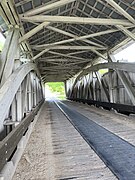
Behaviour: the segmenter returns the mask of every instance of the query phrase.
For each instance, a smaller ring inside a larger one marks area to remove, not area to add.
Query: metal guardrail
[[[76,99],[71,98],[67,98],[67,99],[75,101],[80,102],[86,103],[90,105],[95,105],[96,107],[100,107],[100,106],[108,110],[112,110],[110,109],[112,108],[116,110],[120,113],[126,114],[127,115],[131,114],[135,114],[135,106],[123,104],[113,103],[107,102],[93,101],[95,100],[80,99],[76,98]]]
[[[44,101],[42,100],[37,107],[34,108],[32,112],[25,117],[20,123],[20,124],[16,126],[17,127],[13,129],[0,143],[0,171],[1,171],[6,163],[10,158],[15,150],[17,146],[17,145],[25,133],[27,129],[31,122],[34,118]]]

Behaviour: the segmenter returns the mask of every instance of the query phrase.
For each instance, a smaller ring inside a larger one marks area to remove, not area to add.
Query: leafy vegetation
[[[99,73],[102,75],[108,72],[108,69],[103,69],[99,70]]]
[[[0,51],[2,51],[4,44],[3,42],[0,42]]]
[[[55,94],[56,97],[60,99],[65,99],[65,92],[64,83],[62,82],[50,82],[45,84],[47,85],[45,86],[49,87],[49,90],[54,94]]]
[[[3,36],[1,32],[0,33],[0,51],[2,51],[5,41],[5,37]]]

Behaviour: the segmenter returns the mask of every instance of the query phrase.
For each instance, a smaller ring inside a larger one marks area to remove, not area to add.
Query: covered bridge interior
[[[120,62],[115,59],[115,54],[135,41],[135,0],[50,0],[0,0],[0,30],[6,40],[3,48],[0,54],[0,140],[0,169],[1,171],[16,149],[17,145],[27,130],[44,101],[44,84],[48,82],[64,82],[65,86],[66,96],[68,100],[77,101],[104,108],[109,110],[114,109],[121,113],[128,114],[135,114],[135,63],[124,62]],[[102,69],[108,69],[104,75],[98,71]]]

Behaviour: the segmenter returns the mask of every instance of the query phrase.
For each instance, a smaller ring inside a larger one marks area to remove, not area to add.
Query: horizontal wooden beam
[[[47,5],[43,5],[40,7],[38,7],[23,14],[23,16],[33,16],[34,15],[39,14],[48,10],[52,10],[56,8],[58,8],[65,5],[75,1],[76,0],[60,0],[58,1]]]
[[[36,15],[38,16],[25,17],[21,17],[22,22],[23,21],[34,22],[43,22],[47,21],[48,22],[59,23],[63,23],[80,24],[86,24],[103,25],[121,25],[126,26],[130,26],[134,25],[127,20],[119,19],[114,19],[98,18],[92,18],[78,17],[62,16],[54,16],[40,15]]]
[[[79,69],[82,67],[76,66],[71,66],[73,67],[68,66],[64,66],[61,65],[57,66],[48,66],[50,67],[43,66],[38,68],[41,70],[53,70],[57,71],[58,70],[63,70],[61,71],[65,70],[70,69],[68,70],[73,69]]]
[[[39,60],[39,64],[41,62],[73,62],[78,63],[76,62],[80,63],[80,60],[69,58],[57,58],[59,59],[55,58],[49,59],[45,57],[44,58],[40,58]],[[83,59],[85,60],[81,60],[81,63],[89,62],[91,60],[87,59]]]
[[[108,49],[104,47],[104,48],[92,46],[67,46],[61,45],[57,46],[59,45],[55,46],[52,46],[52,47],[45,44],[41,45],[39,45],[31,46],[33,50],[34,49],[41,50],[46,48],[51,49],[58,49],[62,50],[60,49],[67,50],[105,50]]]

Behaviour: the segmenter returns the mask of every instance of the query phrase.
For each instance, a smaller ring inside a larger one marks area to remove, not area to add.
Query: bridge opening
[[[45,97],[51,99],[49,98],[53,98],[54,100],[54,98],[61,99],[62,100],[66,98],[65,91],[64,82],[47,82],[49,83],[45,83]]]
[[[4,46],[5,40],[5,38],[2,34],[1,32],[0,35],[0,50],[1,52]]]
[[[98,71],[101,76],[105,75],[104,74],[108,73],[108,69],[101,69]]]
[[[117,61],[122,62],[135,62],[135,55],[134,51],[135,47],[135,42],[134,44],[131,40],[129,45],[125,47],[123,46],[120,50],[120,51],[115,54],[115,57]]]

